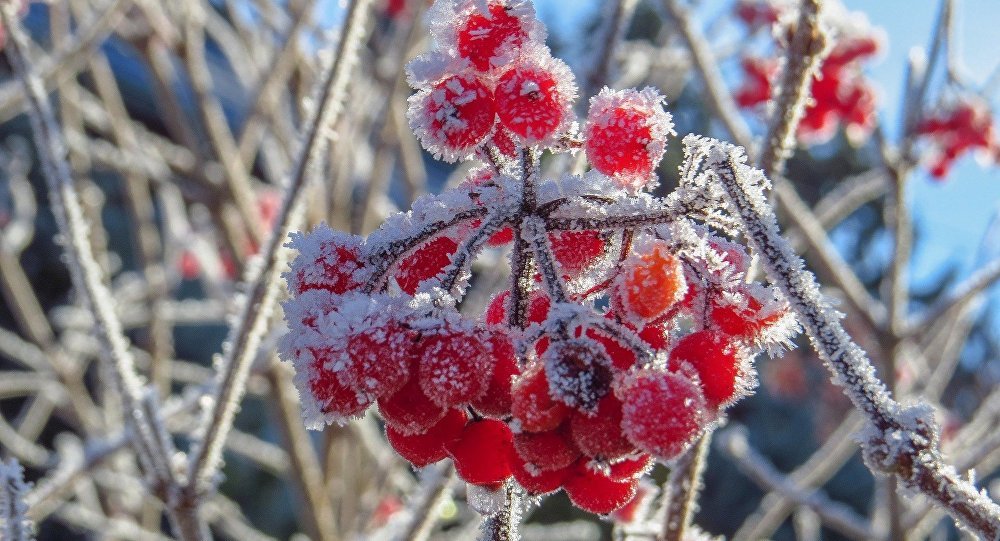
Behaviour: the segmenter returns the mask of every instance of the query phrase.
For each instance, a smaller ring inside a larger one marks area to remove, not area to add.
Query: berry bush
[[[541,22],[588,12],[581,5],[525,0],[206,1],[94,0],[0,2],[0,229],[0,539],[483,540],[921,539],[1000,538],[998,407],[994,286],[1000,273],[989,236],[980,250],[984,265],[967,277],[947,272],[931,286],[913,273],[924,243],[911,205],[913,184],[962,179],[960,161],[974,152],[989,172],[998,155],[989,80],[974,83],[960,67],[953,1],[943,0],[925,56],[911,54],[898,126],[887,126],[887,104],[869,69],[892,50],[886,33],[836,0],[733,0],[706,25],[701,3],[666,0],[604,1],[587,33]]]

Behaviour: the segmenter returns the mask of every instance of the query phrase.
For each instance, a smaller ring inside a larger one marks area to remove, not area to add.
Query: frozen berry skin
[[[448,457],[445,446],[459,437],[468,420],[468,415],[460,409],[453,409],[448,412],[444,418],[424,432],[408,435],[402,433],[387,424],[386,435],[390,444],[397,453],[416,467],[423,467]]]
[[[662,242],[655,242],[647,252],[635,254],[626,261],[624,270],[618,282],[615,294],[626,319],[637,322],[650,321],[664,314],[678,302],[683,299],[687,289],[684,271],[679,259],[671,253],[669,246]]]
[[[474,330],[453,328],[446,326],[423,337],[419,362],[419,379],[421,388],[432,401],[443,407],[451,407],[466,404],[482,396],[487,390],[495,362],[488,345],[482,341]]]
[[[409,331],[403,328],[398,322],[391,320],[380,325],[373,325],[348,337],[345,352],[345,367],[340,373],[341,381],[349,382],[377,397],[390,395],[402,388],[410,378],[409,368],[413,349],[413,342]]]
[[[663,97],[650,87],[640,91],[634,89],[620,90],[604,89],[596,96],[591,99],[587,122],[584,128],[585,148],[588,159],[595,169],[611,177],[620,185],[626,188],[637,189],[646,185],[653,178],[655,169],[665,152],[667,136],[674,133],[671,116],[662,109]]]
[[[612,479],[621,480],[637,479],[649,470],[653,463],[653,459],[648,453],[635,456],[631,456],[614,463],[609,466],[609,475]]]
[[[451,264],[451,258],[458,248],[457,241],[447,236],[439,236],[420,247],[400,262],[396,275],[396,280],[402,291],[411,295],[415,293],[422,282],[435,277]]]
[[[564,485],[564,489],[574,505],[583,510],[600,515],[607,515],[625,506],[636,494],[638,480],[616,481],[601,473],[587,468],[585,461],[579,461],[576,470],[567,480]]]
[[[402,434],[411,435],[425,431],[444,417],[447,412],[445,408],[433,402],[423,391],[420,386],[418,377],[411,377],[407,384],[396,393],[378,400],[379,410],[386,423]]]
[[[570,425],[572,438],[578,448],[589,457],[607,460],[616,460],[635,452],[635,447],[629,439],[625,437],[621,427],[622,415],[622,404],[613,394],[609,394],[599,402],[597,410],[592,414],[575,411],[570,415]]]
[[[337,373],[325,368],[325,363],[340,353],[327,348],[309,348],[298,352],[312,368],[308,381],[308,387],[311,395],[315,400],[319,410],[326,415],[333,415],[340,421],[363,414],[373,400],[372,396],[342,383]]]
[[[743,304],[731,303],[724,303],[721,299],[712,301],[709,316],[716,330],[726,335],[743,340],[754,340],[759,338],[764,330],[778,322],[787,312],[787,306],[783,306],[764,312],[764,304],[750,291],[744,291],[742,298]]]
[[[534,365],[516,379],[512,389],[512,413],[515,421],[519,423],[521,430],[532,432],[542,432],[554,429],[565,419],[569,412],[569,408],[562,402],[553,398],[549,389],[549,383],[544,370],[540,365]]]
[[[591,340],[584,338],[575,338],[555,341],[544,353],[542,360],[552,396],[569,406],[580,411],[592,412],[596,409],[599,401],[605,396],[609,394],[613,377],[610,360],[601,347]]]
[[[448,455],[453,459],[458,476],[470,484],[483,485],[499,483],[509,478],[512,474],[511,454],[513,453],[513,436],[507,424],[501,421],[492,419],[485,419],[471,422],[465,426],[458,438],[446,445]]]
[[[563,62],[550,56],[547,51],[523,58],[499,78],[495,91],[496,107],[501,124],[521,142],[528,145],[546,145],[554,141],[557,135],[568,128],[573,118],[572,103],[576,95],[576,87],[572,73]]]
[[[290,271],[284,275],[293,294],[300,295],[307,291],[321,289],[338,295],[361,287],[365,278],[362,250],[363,241],[360,237],[332,230],[325,224],[320,224],[307,234],[295,232],[291,233],[289,247],[300,252],[290,264]]]
[[[453,75],[441,81],[431,88],[420,91],[409,98],[408,116],[411,128],[426,149],[435,156],[451,162],[471,155],[492,131],[496,120],[496,106],[493,95],[487,86],[474,75]]]
[[[484,315],[485,323],[493,325],[504,325],[508,323],[510,296],[510,290],[504,290],[495,296],[487,307]],[[536,290],[529,295],[528,306],[526,316],[527,323],[542,323],[547,317],[551,302],[545,294]]]
[[[590,267],[605,254],[607,243],[598,231],[586,230],[578,231],[572,230],[552,232],[548,235],[551,248],[554,256],[564,274],[569,277],[576,277]]]
[[[514,478],[529,495],[535,496],[547,494],[557,491],[568,477],[574,470],[574,464],[558,469],[545,471],[527,462],[515,451],[511,455],[512,473]]]
[[[509,55],[508,49],[517,49],[527,37],[526,21],[518,17],[518,13],[506,9],[503,1],[493,1],[488,8],[488,16],[477,9],[473,10],[457,31],[457,49],[460,56],[469,60],[478,71],[486,72],[493,68],[493,61]]]
[[[683,370],[685,365],[694,369],[698,375],[708,407],[715,408],[732,400],[736,393],[740,364],[737,355],[730,347],[725,337],[709,331],[699,331],[690,334],[679,340],[671,351],[668,366],[673,371]]]
[[[522,459],[543,471],[548,471],[560,469],[570,465],[581,455],[580,451],[570,438],[569,431],[564,424],[554,430],[543,432],[523,432],[514,435],[514,446],[517,453]]]
[[[486,416],[501,418],[511,416],[513,380],[520,372],[511,337],[504,329],[491,329],[486,331],[484,341],[488,346],[494,361],[494,368],[486,391],[482,396],[471,403],[476,412]]]
[[[689,447],[707,423],[706,404],[700,389],[695,383],[680,374],[647,370],[636,373],[622,383],[618,395],[623,400],[622,423],[623,432],[639,450],[665,460],[678,456]]]

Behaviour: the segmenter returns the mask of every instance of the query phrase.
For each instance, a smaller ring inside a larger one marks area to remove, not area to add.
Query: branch
[[[11,459],[8,463],[0,462],[0,538],[9,541],[30,541],[34,539],[32,533],[33,525],[27,516],[27,505],[24,500],[28,487],[24,482],[23,469],[16,459]]]
[[[286,183],[286,194],[276,222],[278,226],[267,241],[262,267],[248,277],[249,291],[242,305],[240,317],[232,327],[219,363],[218,379],[211,397],[211,407],[199,430],[203,437],[193,448],[189,471],[188,499],[197,499],[201,493],[213,486],[213,478],[221,461],[221,449],[245,390],[246,379],[279,294],[280,275],[284,270],[289,254],[283,244],[289,232],[298,228],[301,221],[310,172],[322,153],[329,135],[328,128],[334,124],[343,107],[343,98],[350,73],[365,34],[364,25],[367,19],[370,0],[353,0],[349,7],[344,29],[331,67],[317,83],[317,101],[295,164]]]
[[[782,291],[809,335],[814,347],[854,405],[868,417],[868,426],[862,434],[862,446],[869,469],[896,475],[905,486],[923,493],[945,507],[955,520],[981,536],[990,539],[1000,536],[1000,506],[981,493],[969,482],[959,477],[954,468],[944,465],[938,445],[937,430],[927,405],[904,407],[894,400],[877,377],[868,357],[852,340],[838,321],[838,316],[821,296],[814,276],[804,270],[802,261],[793,253],[787,241],[780,235],[773,212],[767,205],[762,192],[766,180],[761,173],[746,166],[742,152],[733,146],[709,143],[704,147],[718,171],[717,177],[743,224],[747,239],[761,257],[769,276]]]
[[[684,541],[697,507],[697,499],[703,484],[702,479],[712,433],[708,432],[701,437],[698,442],[679,458],[671,467],[670,475],[663,491],[664,505],[663,529],[658,541]]]
[[[820,491],[800,488],[789,478],[784,476],[763,456],[749,445],[744,434],[737,430],[728,430],[719,435],[718,446],[737,462],[739,469],[764,489],[777,492],[799,505],[807,507],[818,515],[824,523],[849,538],[859,540],[872,539],[874,535],[870,525],[847,505],[833,501]]]

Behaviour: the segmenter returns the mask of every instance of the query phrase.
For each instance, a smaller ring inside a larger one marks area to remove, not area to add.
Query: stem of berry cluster
[[[697,498],[702,486],[702,477],[712,433],[707,431],[689,450],[676,460],[672,466],[668,482],[664,485],[663,530],[658,541],[682,541],[692,521],[697,505]]]
[[[485,518],[481,526],[481,533],[479,541],[519,541],[521,537],[518,530],[521,512],[521,492],[513,483],[508,482],[504,488],[505,496],[504,503],[497,513]]]
[[[935,428],[929,418],[930,410],[919,406],[906,408],[891,398],[883,383],[877,379],[870,361],[862,349],[856,345],[840,324],[833,311],[822,299],[814,276],[804,270],[802,262],[779,232],[775,215],[761,197],[749,192],[751,170],[740,162],[740,157],[731,149],[716,178],[720,182],[742,222],[747,239],[760,256],[769,276],[782,291],[809,335],[813,345],[855,406],[867,416],[869,426],[862,434],[862,448],[869,467],[885,474],[897,476],[902,484],[939,502],[955,520],[985,539],[1000,538],[1000,507],[943,461]]]

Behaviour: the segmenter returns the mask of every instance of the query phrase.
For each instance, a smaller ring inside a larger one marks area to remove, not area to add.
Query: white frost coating
[[[468,504],[477,512],[484,516],[490,516],[495,515],[502,510],[505,502],[505,489],[502,487],[496,490],[492,490],[486,487],[472,484],[468,484],[466,496]]]
[[[31,485],[25,483],[23,469],[17,460],[12,458],[9,462],[0,462],[0,506],[0,539],[7,541],[29,541],[33,539],[33,524],[27,517],[28,507],[24,499]]]

